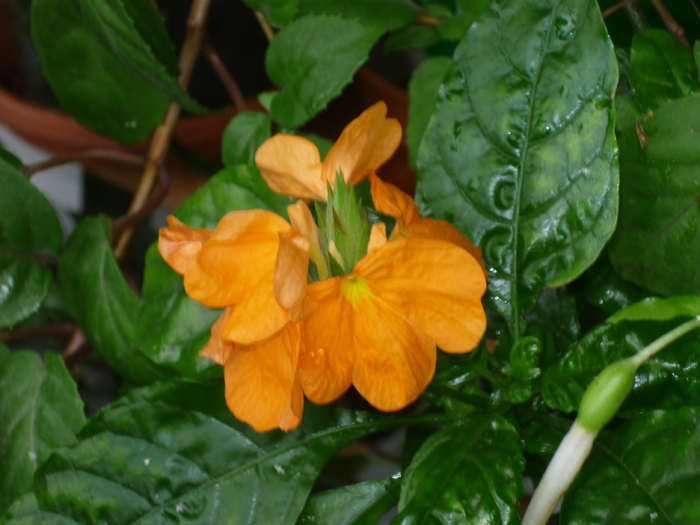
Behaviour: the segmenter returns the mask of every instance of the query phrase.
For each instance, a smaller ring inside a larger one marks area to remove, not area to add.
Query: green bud
[[[628,359],[607,366],[593,381],[585,392],[580,405],[577,421],[581,427],[591,432],[599,432],[616,413],[632,389],[637,368],[636,364]]]

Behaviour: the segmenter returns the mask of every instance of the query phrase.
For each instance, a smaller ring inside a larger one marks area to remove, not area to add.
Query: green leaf
[[[700,315],[700,296],[678,296],[665,299],[656,297],[647,298],[613,314],[606,322],[615,323],[626,320],[639,320],[662,321],[671,319],[681,316],[696,316]]]
[[[285,127],[294,128],[301,126],[326,107],[352,79],[355,72],[367,59],[369,51],[382,34],[382,30],[339,17],[338,16],[307,16],[293,22],[279,32],[271,42],[266,57],[266,68],[271,80],[284,89],[273,99],[271,108],[273,119]]]
[[[0,522],[4,525],[82,525],[77,522],[67,518],[49,513],[39,511],[37,500],[35,494],[30,492],[14,502],[6,514],[0,517]]]
[[[642,36],[636,33],[633,37],[629,69],[629,81],[636,101],[644,111],[655,109],[666,101],[680,98],[694,91],[700,90],[700,85],[698,81],[698,70],[694,60],[693,53],[680,43],[665,30],[657,29],[650,29]]]
[[[387,53],[409,49],[421,49],[431,47],[442,40],[437,28],[414,24],[396,30],[389,35],[386,40],[384,46],[384,51]]]
[[[43,72],[62,106],[80,122],[93,130],[123,143],[131,143],[144,140],[162,120],[171,99],[190,111],[199,112],[203,110],[177,83],[174,77],[174,53],[156,6],[145,2],[113,0],[94,2],[90,0],[37,0],[32,3],[31,23],[32,36],[41,60]],[[158,58],[164,59],[165,67]]]
[[[608,365],[634,355],[680,323],[676,321],[651,323],[647,321],[637,322],[622,321],[616,324],[603,324],[590,331],[562,357],[559,362],[544,374],[541,387],[543,398],[551,408],[564,412],[571,412],[577,410],[584,392],[595,377]],[[638,369],[633,390],[620,410],[666,408],[673,408],[689,405],[700,405],[700,371],[696,365],[698,356],[697,349],[700,342],[700,333],[694,331],[682,337],[651,358]]]
[[[605,444],[597,443],[593,454],[565,495],[560,516],[560,525],[582,525],[611,524],[639,525],[652,523],[656,525],[692,525],[700,522],[700,507],[697,500],[697,488],[700,477],[700,414],[697,409],[686,409],[675,411],[656,411],[634,419],[612,434]]]
[[[406,419],[387,419],[363,413],[308,406],[301,428],[287,434],[278,431],[265,434],[256,433],[233,417],[226,407],[223,383],[200,384],[177,380],[169,380],[133,391],[89,420],[75,447],[56,452],[37,473],[35,491],[41,510],[68,517],[81,523],[102,521],[109,524],[154,523],[182,520],[197,524],[240,523],[267,525],[294,524],[321,469],[340,449],[356,439],[406,423]]]
[[[452,424],[430,437],[420,449],[407,469],[402,483],[399,504],[399,515],[390,523],[399,524],[427,523],[434,524],[473,524],[485,525],[517,522],[519,515],[518,502],[524,491],[521,475],[524,467],[519,435],[510,423],[498,416],[492,418],[478,417]]]
[[[406,133],[406,139],[409,149],[409,160],[412,166],[416,165],[420,145],[431,117],[438,103],[438,93],[446,73],[454,62],[448,57],[433,57],[424,61],[419,68],[414,71],[409,87],[409,121]]]
[[[0,328],[12,327],[38,310],[49,292],[53,278],[52,271],[46,266],[49,254],[57,254],[60,249],[62,241],[62,233],[58,219],[49,202],[43,194],[31,184],[25,176],[13,165],[0,158],[0,251]]]
[[[188,297],[184,290],[183,277],[174,272],[163,259],[154,244],[147,253],[142,297],[135,320],[134,347],[158,364],[173,368],[181,374],[191,378],[203,379],[222,376],[222,368],[209,359],[199,357],[198,353],[210,338],[210,328],[222,312],[207,308]],[[290,199],[276,194],[270,190],[254,166],[239,165],[222,170],[183,204],[176,216],[190,227],[214,229],[221,217],[232,211],[261,208],[286,215],[286,205],[291,203]]]
[[[461,40],[474,22],[489,5],[490,0],[457,0],[456,4],[457,10],[457,14],[441,23],[438,27],[439,32],[442,37],[449,40]]]
[[[159,367],[131,347],[137,315],[138,300],[124,278],[113,255],[103,223],[99,218],[88,218],[81,221],[69,239],[60,260],[58,277],[62,295],[66,306],[92,345],[114,369],[128,381],[137,384],[144,384],[169,375],[167,369]]]
[[[379,523],[380,518],[398,501],[401,479],[400,475],[395,477],[360,483],[313,495],[309,498],[296,523],[300,525],[373,525]]]
[[[614,267],[623,278],[661,295],[677,295],[700,294],[700,274],[697,262],[700,255],[700,219],[697,200],[700,194],[700,142],[695,131],[700,125],[700,94],[693,94],[658,107],[653,117],[647,118],[626,97],[618,97],[617,104],[620,118],[618,127],[621,155],[621,177],[620,212],[616,231],[609,245],[610,257]],[[648,139],[645,150],[640,147],[640,137]],[[638,121],[642,129],[637,129]]]
[[[71,377],[59,355],[52,352],[45,353],[43,363],[35,352],[19,351],[11,354],[0,362],[0,420],[4,429],[0,436],[0,515],[7,509],[10,503],[31,489],[35,471],[55,449],[76,444],[76,434],[84,425],[83,403],[78,394],[75,382]]]
[[[263,12],[266,16],[270,23],[278,27],[282,27],[288,24],[297,15],[299,0],[243,0],[246,5],[255,10]]]
[[[15,155],[0,145],[0,160],[1,160],[20,171],[22,170],[24,166],[21,160]]]
[[[299,7],[299,16],[318,15],[337,15],[347,19],[351,19],[368,26],[372,26],[386,31],[396,29],[412,22],[416,17],[417,13],[416,9],[411,3],[404,0],[354,0],[350,3],[346,0],[300,0]]]
[[[589,269],[584,277],[588,282],[580,292],[581,297],[607,314],[611,315],[620,310],[649,296],[649,292],[621,278],[619,274],[615,271],[608,257],[603,257]],[[626,155],[623,150],[622,156]],[[621,191],[625,191],[624,186]]]
[[[527,335],[536,335],[544,345],[545,339],[551,339],[557,351],[562,353],[572,344],[580,338],[579,310],[574,297],[568,295],[566,290],[562,288],[546,289],[538,296],[534,310],[526,316],[528,327]],[[543,355],[544,361],[548,361],[549,355]],[[543,363],[545,369],[551,363]]]
[[[222,139],[222,153],[223,161],[226,166],[232,166],[240,164],[255,165],[255,154],[260,145],[271,136],[271,118],[265,113],[250,111],[239,114],[232,119],[224,131]]]
[[[535,297],[545,285],[556,286],[572,280],[594,262],[614,230],[617,211],[618,180],[612,99],[617,79],[617,63],[596,2],[574,0],[542,1],[501,0],[493,3],[466,35],[455,52],[455,65],[441,89],[436,112],[430,122],[419,153],[417,197],[425,209],[439,218],[451,221],[483,250],[485,264],[490,270],[488,300],[505,319],[515,337],[522,335],[522,314],[534,304]]]

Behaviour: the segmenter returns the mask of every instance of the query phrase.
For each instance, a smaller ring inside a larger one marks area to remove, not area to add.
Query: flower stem
[[[696,317],[665,334],[646,347],[634,356],[629,359],[638,367],[668,345],[687,333],[700,326],[700,316],[696,316]]]

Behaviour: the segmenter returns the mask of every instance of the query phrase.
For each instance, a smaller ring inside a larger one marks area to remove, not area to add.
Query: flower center
[[[357,310],[362,302],[366,299],[375,298],[365,278],[358,276],[354,276],[344,280],[341,284],[340,291],[343,297],[351,303],[353,309]]]

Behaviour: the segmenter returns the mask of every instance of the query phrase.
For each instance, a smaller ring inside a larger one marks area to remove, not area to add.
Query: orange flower
[[[350,275],[322,280],[309,285],[304,303],[304,318],[306,343],[299,360],[299,372],[302,386],[307,397],[315,403],[329,403],[341,396],[352,384],[375,407],[384,411],[400,410],[415,400],[428,385],[434,373],[436,357],[436,344],[446,352],[461,353],[474,349],[481,339],[486,327],[485,315],[480,299],[486,288],[484,275],[475,259],[464,250],[441,240],[412,238],[382,244],[381,233],[374,234],[375,246],[354,268]]]
[[[327,201],[327,183],[334,185],[337,172],[342,172],[346,180],[356,184],[375,171],[389,159],[399,145],[402,133],[400,125],[396,119],[386,117],[386,106],[384,102],[379,102],[366,110],[348,125],[322,163],[317,147],[309,140],[295,135],[277,134],[265,141],[257,151],[255,161],[263,177],[271,188],[276,192],[296,198]]]
[[[480,265],[485,276],[489,275],[482,261],[482,250],[477,247],[452,224],[446,221],[421,217],[418,206],[411,197],[392,184],[384,182],[375,174],[370,174],[371,193],[375,208],[379,212],[396,218],[396,226],[390,237],[391,241],[402,238],[426,238],[443,240],[457,245],[463,248],[473,256]]]

